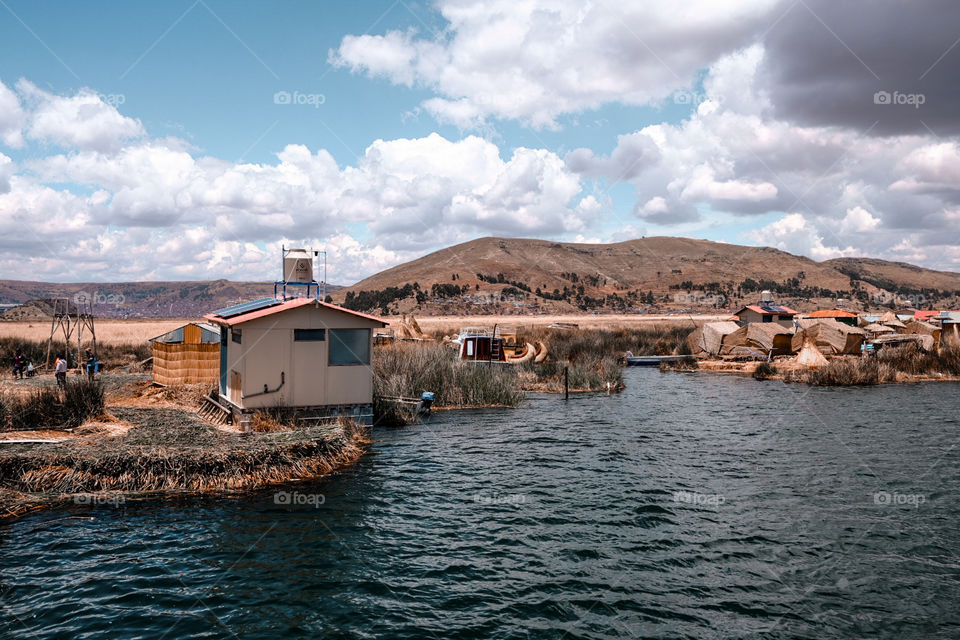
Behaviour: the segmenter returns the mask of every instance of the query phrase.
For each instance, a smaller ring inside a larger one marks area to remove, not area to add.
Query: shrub
[[[10,396],[0,399],[2,428],[8,430],[27,430],[47,428],[75,428],[88,419],[102,414],[105,402],[103,387],[100,382],[79,378],[69,382],[62,391],[52,387],[40,388],[24,395]]]
[[[152,345],[148,342],[120,344],[97,344],[96,355],[103,367],[115,367],[143,361],[152,355]],[[0,341],[0,365],[8,369],[12,368],[12,361],[17,351],[22,351],[28,360],[38,368],[46,363],[47,351],[47,342],[13,337],[2,337]],[[69,363],[72,368],[77,365],[76,359],[77,355],[75,342],[68,348],[62,341],[54,340],[50,351],[51,367],[57,355],[67,354]]]
[[[691,356],[686,358],[669,361],[662,361],[659,366],[661,372],[674,371],[693,371],[699,369],[699,362],[695,357]]]
[[[833,358],[828,365],[809,372],[808,381],[813,385],[832,386],[874,385],[895,381],[896,372],[890,365],[880,361],[876,358]]]
[[[752,375],[753,378],[760,381],[767,380],[777,373],[777,369],[766,362],[761,362],[754,371]]]
[[[939,351],[929,352],[924,351],[914,344],[902,345],[904,346],[883,348],[878,353],[876,359],[880,362],[898,371],[916,375],[930,375],[935,374],[960,375],[960,350],[953,347],[943,347]]]

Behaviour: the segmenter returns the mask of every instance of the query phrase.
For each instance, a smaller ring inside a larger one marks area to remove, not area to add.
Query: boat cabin
[[[506,358],[504,346],[504,339],[500,336],[495,336],[490,330],[479,328],[469,328],[462,331],[457,341],[459,345],[459,359],[465,361],[490,362],[506,362]]]

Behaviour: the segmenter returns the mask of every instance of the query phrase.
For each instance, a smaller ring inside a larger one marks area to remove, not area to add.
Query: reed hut
[[[729,356],[768,357],[776,355],[784,355],[792,353],[791,342],[793,335],[793,328],[788,328],[776,323],[753,322],[743,326],[722,338],[721,355]]]
[[[802,329],[794,335],[792,341],[793,350],[799,352],[807,342],[817,347],[824,355],[860,354],[862,345],[867,335],[866,331],[829,318],[827,319],[799,320]]]
[[[215,383],[219,373],[220,332],[218,326],[202,323],[189,323],[160,336],[150,339],[153,346],[153,382],[167,386],[176,384]]]
[[[940,342],[940,346],[947,346],[955,348],[960,348],[960,312],[950,312],[944,311],[936,317],[940,322],[941,329]]]
[[[722,344],[724,337],[739,330],[740,326],[730,320],[722,322],[711,322],[705,323],[696,329],[688,336],[687,342],[694,356],[718,356],[721,352]]]

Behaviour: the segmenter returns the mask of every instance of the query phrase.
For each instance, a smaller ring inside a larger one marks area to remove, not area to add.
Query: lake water
[[[819,388],[705,374],[666,374],[641,368],[627,371],[627,391],[612,396],[535,396],[521,409],[436,413],[428,424],[395,430],[377,429],[371,453],[347,472],[328,480],[230,499],[108,505],[47,511],[0,527],[0,637],[33,638],[314,638],[867,638],[960,638],[960,506],[957,499],[960,385],[951,383],[862,388]]]

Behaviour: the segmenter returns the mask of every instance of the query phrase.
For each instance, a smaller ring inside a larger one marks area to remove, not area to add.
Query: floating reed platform
[[[122,436],[94,435],[59,443],[5,445],[0,453],[0,518],[23,515],[42,505],[66,501],[80,495],[106,492],[133,495],[227,492],[253,489],[275,484],[321,477],[354,462],[364,454],[370,442],[369,427],[347,420],[321,426],[298,427],[283,431],[241,434],[222,430],[198,420],[193,412],[176,409],[111,408],[119,418],[134,425]]]

